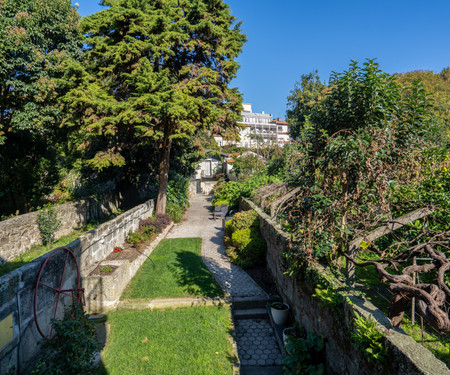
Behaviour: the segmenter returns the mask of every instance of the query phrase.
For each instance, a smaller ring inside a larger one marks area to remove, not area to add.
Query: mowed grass
[[[201,258],[201,246],[202,240],[199,238],[179,238],[175,239],[167,239],[162,241],[140,268],[123,293],[121,299],[147,299],[193,297],[221,297],[224,295],[222,290],[216,283],[213,276],[206,267]]]
[[[220,306],[206,307],[200,307],[161,311],[118,311],[108,314],[107,321],[110,325],[110,335],[102,357],[102,366],[96,373],[112,375],[135,374],[201,375],[216,374],[232,374],[232,365],[236,360],[232,353],[232,347],[228,339],[230,332],[230,309],[226,306]]]

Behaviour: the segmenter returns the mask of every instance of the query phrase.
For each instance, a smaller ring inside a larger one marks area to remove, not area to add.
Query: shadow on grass
[[[173,275],[178,285],[184,289],[188,293],[194,295],[201,295],[207,297],[222,297],[224,294],[221,288],[217,285],[213,276],[203,262],[201,256],[188,251],[176,251],[176,258],[174,263],[169,268]]]

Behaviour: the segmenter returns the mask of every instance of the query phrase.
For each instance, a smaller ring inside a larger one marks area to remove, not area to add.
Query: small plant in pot
[[[286,347],[290,338],[298,338],[302,336],[298,327],[294,326],[295,327],[288,327],[283,330],[283,343],[285,347]]]
[[[274,302],[270,305],[271,309],[271,313],[274,323],[278,325],[282,325],[285,324],[288,319],[289,309],[289,305],[285,303],[281,302]]]

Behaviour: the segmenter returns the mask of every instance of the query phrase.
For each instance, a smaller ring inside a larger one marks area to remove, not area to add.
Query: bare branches
[[[400,327],[403,316],[409,302],[414,298],[418,314],[424,318],[430,325],[441,331],[450,331],[450,321],[448,313],[444,308],[446,298],[450,296],[450,289],[445,282],[445,274],[450,268],[450,261],[441,249],[449,249],[450,231],[438,232],[428,229],[423,225],[420,233],[408,241],[403,241],[403,249],[397,248],[396,256],[386,259],[386,253],[377,249],[369,251],[379,255],[379,260],[362,260],[357,253],[356,243],[360,245],[365,241],[372,242],[386,234],[406,226],[411,221],[417,220],[419,216],[423,218],[429,215],[433,211],[427,207],[407,214],[383,227],[377,229],[364,236],[359,237],[351,242],[353,252],[343,253],[351,264],[362,267],[374,266],[380,276],[381,281],[390,283],[388,288],[394,293],[389,310],[389,316],[394,326]],[[421,283],[414,285],[412,274],[428,274],[427,278],[430,279],[430,272],[435,272],[436,276],[433,279],[434,283]],[[430,259],[431,263],[407,265],[413,256],[422,255]]]

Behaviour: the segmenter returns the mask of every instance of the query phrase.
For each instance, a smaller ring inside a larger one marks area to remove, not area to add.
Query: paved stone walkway
[[[253,366],[281,365],[281,354],[274,337],[272,327],[267,319],[248,319],[244,320],[237,320],[235,326],[235,334],[240,361],[241,365],[244,366],[248,365]]]
[[[220,286],[230,296],[232,300],[259,299],[263,300],[268,298],[267,294],[260,288],[248,274],[239,267],[230,263],[226,256],[223,238],[222,219],[214,220],[211,208],[212,196],[196,195],[190,199],[190,206],[185,215],[184,220],[172,229],[167,238],[181,238],[198,237],[202,238],[202,258]],[[241,364],[241,374],[261,375],[268,374],[282,374],[281,366],[282,357],[274,336],[273,331],[268,319],[245,319],[235,321],[235,331],[234,335]]]
[[[230,263],[225,253],[224,238],[221,219],[214,219],[211,209],[211,196],[201,195],[196,195],[190,199],[190,206],[185,214],[184,220],[175,226],[166,238],[185,238],[198,237],[203,239],[202,244],[202,255],[204,262],[215,278],[221,288],[233,298],[238,297],[254,297],[267,298],[268,296],[254,281],[248,274],[239,267]]]

